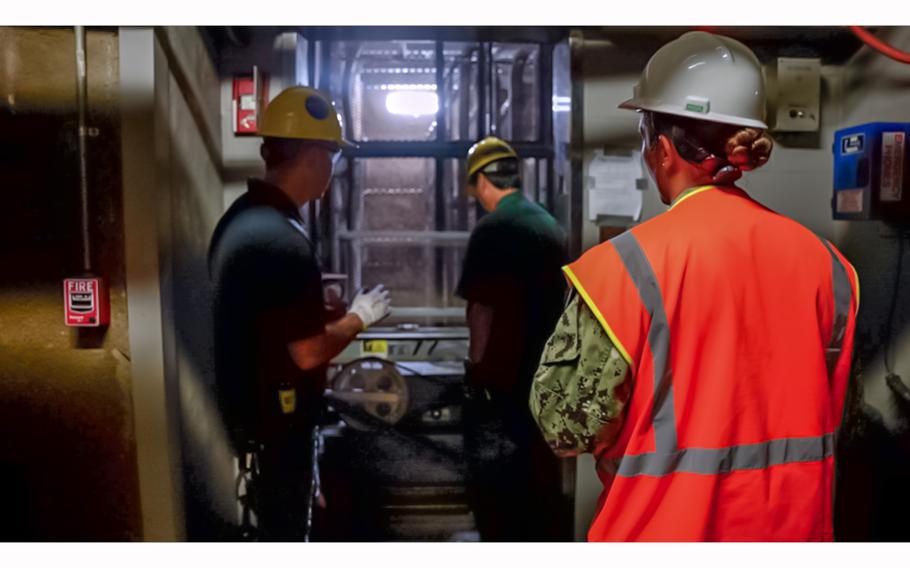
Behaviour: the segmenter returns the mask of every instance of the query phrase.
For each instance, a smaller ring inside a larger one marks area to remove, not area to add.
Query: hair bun
[[[745,128],[738,131],[729,138],[725,146],[728,161],[733,165],[744,171],[748,171],[764,165],[769,159],[773,146],[773,141],[763,131],[753,128]]]

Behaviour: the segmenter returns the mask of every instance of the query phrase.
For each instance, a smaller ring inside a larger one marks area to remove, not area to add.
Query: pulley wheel
[[[393,426],[406,415],[408,404],[408,390],[406,381],[392,362],[375,358],[365,358],[353,361],[344,366],[333,378],[331,390],[326,392],[327,398],[338,400],[360,409],[371,416]],[[338,409],[345,422],[356,429],[365,431],[376,429],[372,425]]]

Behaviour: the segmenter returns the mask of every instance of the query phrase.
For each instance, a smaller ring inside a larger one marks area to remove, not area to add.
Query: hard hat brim
[[[270,132],[261,132],[257,134],[264,139],[270,138],[273,139],[308,141],[316,143],[327,143],[336,144],[341,149],[355,149],[359,147],[358,145],[344,138],[338,139],[308,138],[304,137],[292,136],[277,135]]]
[[[725,124],[737,126],[756,128],[763,130],[768,130],[768,126],[765,122],[739,117],[734,117],[712,112],[704,113],[700,113],[678,109],[674,106],[657,104],[651,104],[638,98],[632,98],[618,105],[618,108],[628,110],[654,112]]]

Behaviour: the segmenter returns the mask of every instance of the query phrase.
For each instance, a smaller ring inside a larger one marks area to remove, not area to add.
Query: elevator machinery
[[[464,192],[466,150],[478,139],[493,134],[511,141],[521,157],[524,195],[558,214],[568,190],[565,157],[568,140],[567,104],[556,104],[570,96],[568,81],[553,80],[568,73],[568,46],[563,42],[368,39],[326,39],[316,41],[317,81],[338,103],[347,137],[359,146],[343,157],[328,195],[310,210],[312,234],[326,267],[347,277],[347,292],[381,283],[392,292],[393,312],[388,320],[364,333],[333,362],[327,398],[342,420],[323,430],[322,477],[328,506],[321,525],[330,537],[363,540],[474,540],[478,539],[465,490],[466,474],[461,419],[462,390],[468,345],[464,302],[454,296],[469,235],[483,211]]]

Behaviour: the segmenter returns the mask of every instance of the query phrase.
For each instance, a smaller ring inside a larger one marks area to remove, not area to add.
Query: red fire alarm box
[[[64,280],[64,290],[65,322],[67,326],[80,327],[97,327],[109,325],[110,310],[108,290],[103,278],[90,277],[92,278],[76,278]]]
[[[268,84],[266,78],[258,72],[258,68],[254,66],[252,75],[235,76],[233,80],[233,125],[234,133],[238,135],[256,135],[258,131],[258,122],[259,116],[264,106],[264,101],[268,100],[267,91]]]

